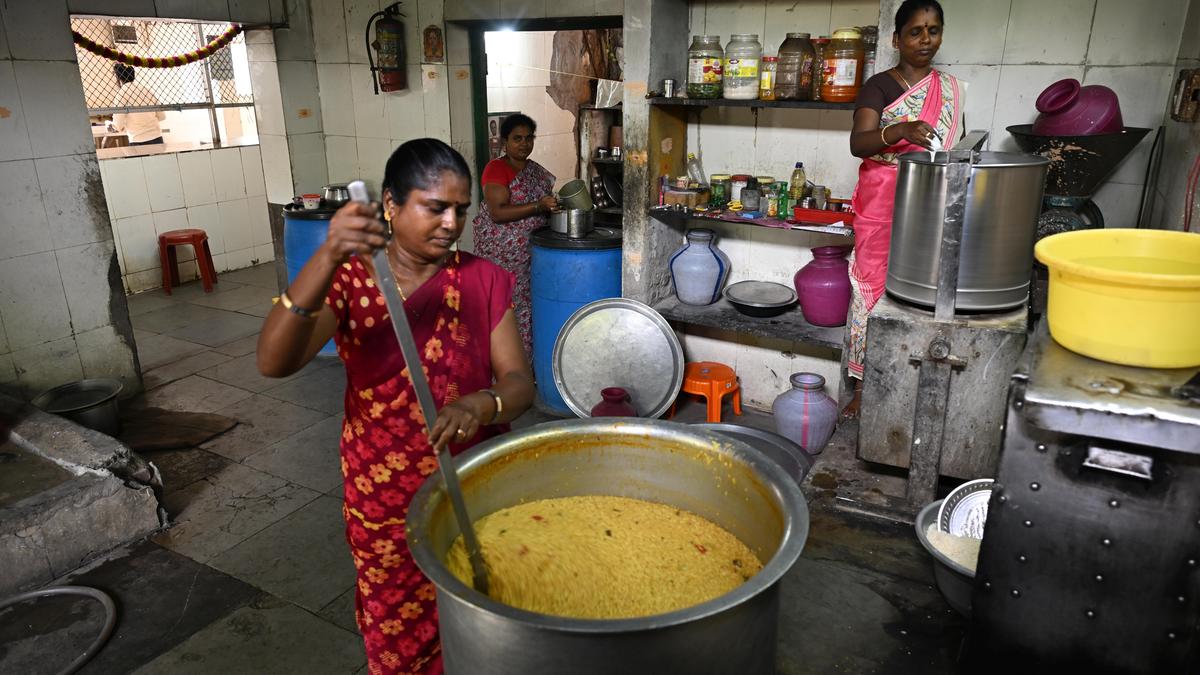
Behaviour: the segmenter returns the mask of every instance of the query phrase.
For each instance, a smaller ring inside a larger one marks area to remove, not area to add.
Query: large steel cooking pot
[[[459,531],[439,480],[428,480],[415,496],[408,511],[407,540],[417,565],[435,583],[445,667],[450,675],[556,673],[646,675],[666,673],[713,674],[774,674],[780,579],[798,558],[808,533],[808,509],[797,485],[775,462],[742,441],[710,431],[664,420],[584,419],[542,424],[489,440],[456,459],[467,507],[473,519],[528,500],[579,495],[617,495],[656,501],[692,511],[724,527],[745,542],[766,564],[761,572],[730,593],[696,606],[651,617],[616,620],[571,619],[534,613],[498,603],[457,580],[441,562]]]
[[[1000,152],[981,152],[971,172],[960,251],[956,307],[960,310],[998,310],[1018,306],[1027,299],[1033,256],[1033,247],[1049,159],[1035,155]],[[947,191],[947,153],[914,152],[900,156],[886,291],[906,301],[929,306],[935,306],[943,216]]]

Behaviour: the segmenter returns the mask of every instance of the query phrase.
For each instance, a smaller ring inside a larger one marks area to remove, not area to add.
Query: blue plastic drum
[[[597,227],[585,237],[572,238],[545,227],[532,233],[531,291],[534,368],[539,400],[547,408],[566,415],[572,415],[553,380],[552,358],[555,342],[562,327],[576,310],[593,301],[621,296],[621,229]]]
[[[289,286],[293,282],[300,271],[320,246],[327,239],[329,223],[336,210],[332,208],[306,210],[289,206],[283,208],[285,261]],[[335,341],[331,340],[319,352],[323,355],[336,355]]]

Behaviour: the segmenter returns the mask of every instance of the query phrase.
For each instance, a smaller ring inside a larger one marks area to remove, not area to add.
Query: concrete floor
[[[186,284],[169,297],[157,290],[128,299],[147,391],[135,404],[226,415],[240,421],[236,428],[194,449],[146,453],[163,473],[166,506],[175,525],[148,540],[118,550],[61,580],[101,588],[117,599],[119,622],[110,642],[81,673],[366,673],[362,644],[353,622],[354,571],[344,538],[338,453],[344,372],[338,359],[321,358],[294,376],[277,381],[259,376],[253,362],[257,332],[276,292],[274,267],[264,265],[222,275],[215,294],[204,294],[198,283]],[[853,428],[842,430],[814,467],[804,488],[813,516],[805,554],[782,582],[779,673],[951,673],[965,625],[946,605],[933,585],[930,563],[909,526],[857,516],[834,507],[836,501],[902,493],[903,483],[897,476],[867,472],[852,454]],[[85,600],[53,599],[0,612],[0,672],[55,673],[78,654],[100,627],[99,606]],[[699,422],[705,413],[700,403],[682,405],[678,419]],[[770,416],[749,411],[736,422],[770,428]],[[544,419],[532,413],[522,423]]]

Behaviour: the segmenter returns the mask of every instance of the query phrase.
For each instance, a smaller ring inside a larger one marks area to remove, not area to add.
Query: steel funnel
[[[1022,151],[1047,157],[1051,161],[1046,179],[1045,192],[1047,196],[1080,197],[1084,198],[1092,196],[1103,181],[1132,150],[1150,130],[1146,128],[1125,127],[1121,132],[1079,136],[1054,136],[1033,134],[1031,123],[1006,127]]]

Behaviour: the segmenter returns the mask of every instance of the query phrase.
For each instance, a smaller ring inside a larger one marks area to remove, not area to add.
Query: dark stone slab
[[[263,322],[261,318],[237,312],[201,308],[217,313],[209,319],[194,322],[166,332],[170,336],[212,347],[258,333],[261,329]]]
[[[337,361],[337,367],[322,368],[313,373],[301,376],[267,390],[263,393],[269,397],[333,414],[344,412],[344,395],[346,384],[346,376],[344,370]]]
[[[111,595],[117,605],[118,623],[108,643],[81,672],[85,674],[128,673],[178,644],[196,632],[256,598],[262,593],[248,584],[146,541],[115,553],[97,565],[68,577],[63,583],[95,587]],[[102,608],[96,601],[84,598],[57,598],[28,603],[0,612],[0,673],[54,673],[80,653],[99,631],[103,621]]]
[[[174,491],[182,489],[195,482],[216,474],[233,462],[219,455],[197,448],[147,452],[144,456],[160,469],[164,491]]]

